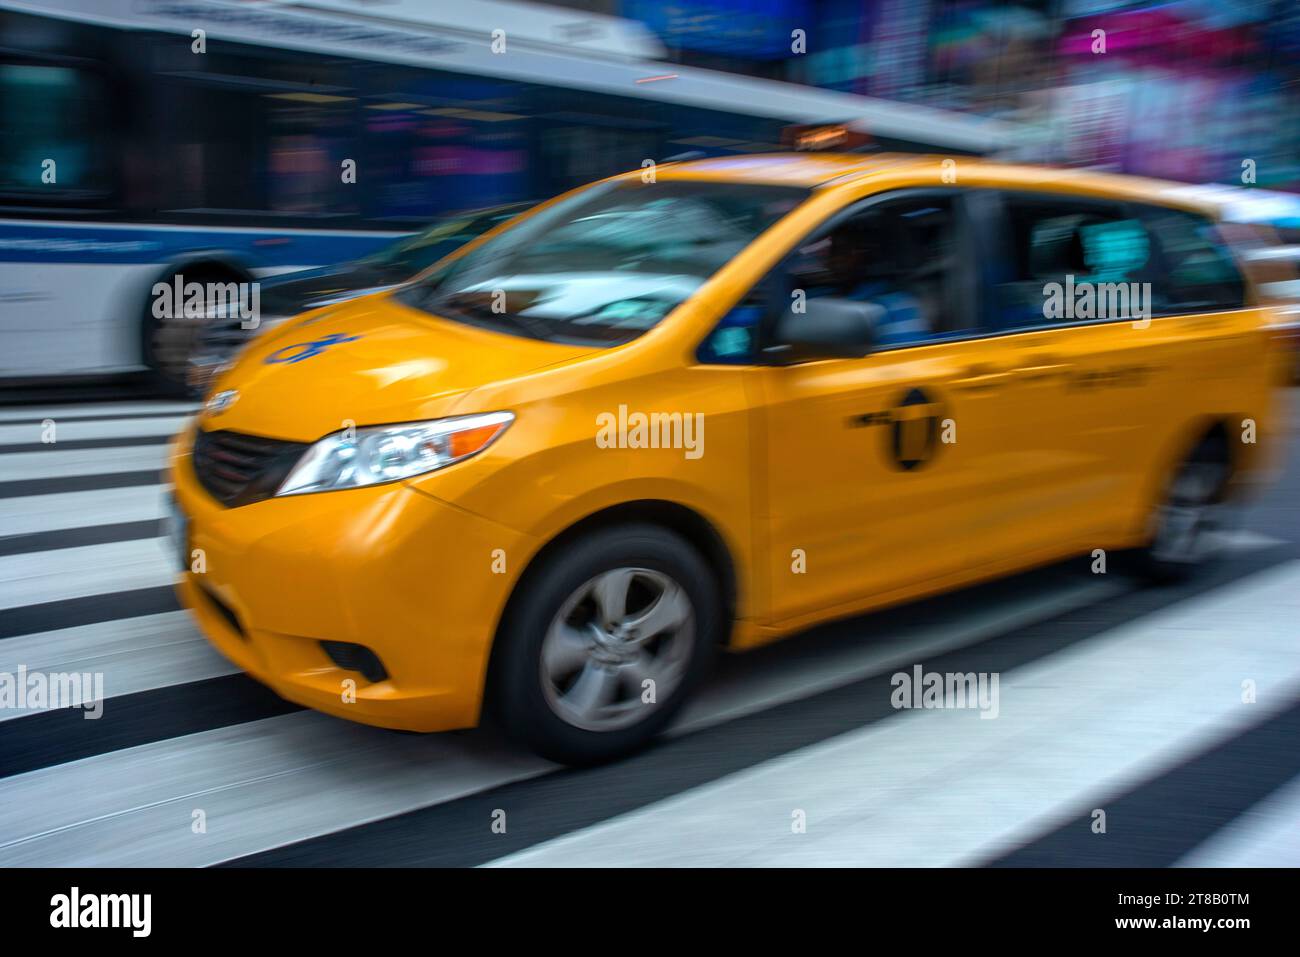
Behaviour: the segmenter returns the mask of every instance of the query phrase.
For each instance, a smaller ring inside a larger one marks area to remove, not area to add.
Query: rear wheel
[[[652,525],[629,525],[598,531],[555,553],[524,582],[503,626],[494,658],[493,703],[508,734],[540,754],[565,764],[587,764],[611,759],[644,745],[668,724],[704,675],[722,624],[716,577],[695,549],[674,533]]]
[[[1226,523],[1225,494],[1231,472],[1230,458],[1225,438],[1216,434],[1204,438],[1179,466],[1170,480],[1153,517],[1154,526],[1151,541],[1141,554],[1141,570],[1148,578],[1158,582],[1183,581],[1198,569],[1213,562],[1221,553],[1222,532]]]

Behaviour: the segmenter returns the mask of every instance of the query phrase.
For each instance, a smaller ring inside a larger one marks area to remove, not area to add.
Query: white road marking
[[[1073,609],[1099,604],[1134,587],[1133,581],[1116,576],[1094,576],[1078,582],[1061,583],[1048,593],[1025,595],[978,611],[962,610],[959,626],[944,621],[956,617],[941,604],[924,605],[935,610],[930,617],[887,635],[874,635],[868,642],[857,644],[839,643],[814,661],[799,664],[793,669],[769,668],[745,673],[730,683],[714,682],[707,711],[698,703],[686,706],[671,733],[686,733],[698,726],[761,711],[786,702],[809,697],[918,660],[926,656],[933,656],[1055,617]],[[1248,531],[1222,533],[1220,545],[1227,554],[1243,554],[1282,544],[1280,539]]]
[[[1005,852],[1030,836],[1074,819],[1143,779],[1186,758],[1217,736],[1232,734],[1266,718],[1268,705],[1242,704],[1241,681],[1255,680],[1261,702],[1289,702],[1300,689],[1300,647],[1294,639],[1294,622],[1300,610],[1300,562],[1293,561],[1109,631],[1000,677],[1000,716],[992,721],[966,710],[905,710],[889,719],[734,774],[647,807],[493,862],[500,865],[557,866],[620,866],[961,865]],[[792,814],[806,813],[807,833],[792,833]]]
[[[173,413],[178,416],[190,415],[198,409],[198,405],[191,402],[145,402],[123,401],[89,404],[69,404],[40,407],[32,406],[16,406],[0,410],[0,423],[13,422],[41,421],[47,418],[97,418],[127,421],[123,415],[142,414]]]
[[[454,736],[410,737],[358,726],[317,714],[295,714],[119,751],[0,780],[0,863],[156,865],[212,864],[548,772],[554,766],[513,754],[488,754],[479,740],[468,741]],[[706,687],[688,725],[697,729],[769,705],[781,680],[809,695],[829,686],[828,661],[796,664],[773,659],[751,676],[753,685]],[[955,609],[909,635],[926,648],[968,643],[988,637],[996,614],[969,622]],[[1034,597],[1006,613],[1007,627],[1027,624],[1032,616],[1052,617],[1079,602],[1078,589],[1066,588],[1059,594]],[[837,652],[834,663],[858,677],[893,660],[874,642],[862,641]],[[219,839],[191,840],[188,815],[194,806],[209,811],[209,839],[215,811],[222,823]],[[93,789],[93,798],[67,796]],[[105,718],[111,718],[112,701],[105,704]],[[80,646],[83,661],[91,646]],[[283,808],[295,808],[288,821]]]
[[[0,528],[5,536],[35,533],[159,519],[166,513],[161,486],[146,485],[38,495],[0,498]]]
[[[1097,579],[1076,583],[1065,583],[1049,593],[1024,596],[972,614],[961,614],[960,622],[938,610],[935,617],[887,635],[872,636],[857,643],[839,642],[823,656],[792,669],[770,668],[745,674],[732,683],[714,682],[707,705],[702,700],[685,708],[673,731],[680,734],[705,726],[811,696],[965,646],[1063,614],[1070,610],[1098,603],[1133,586]],[[798,643],[798,635],[789,640]]]
[[[0,557],[0,609],[5,609],[95,595],[109,595],[136,589],[168,585],[174,580],[164,538],[150,538],[85,546]]]
[[[1300,776],[1247,810],[1177,862],[1176,866],[1229,868],[1250,867],[1282,867],[1293,868],[1300,864],[1300,793]]]
[[[0,862],[7,866],[105,865],[120,866],[201,866],[467,795],[493,786],[543,773],[551,767],[535,757],[487,749],[477,737],[402,735],[309,712],[299,712],[159,742],[0,780]],[[191,826],[196,809],[206,815],[206,833],[193,833]]]
[[[58,443],[66,441],[120,438],[140,438],[176,435],[188,421],[187,415],[163,418],[147,418],[60,422],[52,417],[55,441],[48,444],[49,451],[58,451]],[[39,443],[45,441],[46,428],[40,422],[14,425],[0,424],[0,445]]]
[[[103,694],[106,701],[121,696],[236,673],[236,669],[205,640],[186,612],[175,611],[25,635],[0,641],[0,673],[17,674],[21,665],[29,672],[103,674]],[[0,722],[33,713],[29,710],[1,709]],[[106,713],[111,715],[111,704],[106,704]]]
[[[160,471],[165,463],[167,446],[160,444],[101,449],[83,449],[52,451],[38,451],[0,454],[0,482],[35,480],[141,471]]]

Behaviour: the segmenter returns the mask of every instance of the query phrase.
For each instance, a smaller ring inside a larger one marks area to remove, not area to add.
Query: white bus
[[[0,387],[52,377],[92,377],[151,370],[162,384],[180,387],[189,345],[152,315],[149,292],[158,281],[239,282],[362,256],[448,212],[546,197],[595,178],[689,151],[718,155],[775,150],[787,125],[838,122],[868,133],[882,148],[983,155],[1006,147],[1012,131],[995,121],[664,63],[659,42],[638,23],[555,8],[480,0],[311,0],[307,2],[235,2],[220,0],[0,0]]]

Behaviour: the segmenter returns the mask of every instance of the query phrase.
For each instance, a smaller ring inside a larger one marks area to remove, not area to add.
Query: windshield
[[[553,341],[614,344],[630,340],[654,326],[751,241],[806,198],[808,191],[793,187],[703,182],[631,182],[602,183],[559,203],[494,238],[396,294],[404,303],[447,318]]]

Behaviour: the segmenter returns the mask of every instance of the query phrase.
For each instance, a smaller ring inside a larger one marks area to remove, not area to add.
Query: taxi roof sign
[[[852,129],[845,123],[793,125],[785,127],[782,132],[782,144],[797,151],[834,151],[838,152],[863,151],[876,148],[876,144],[870,135],[864,132]]]

